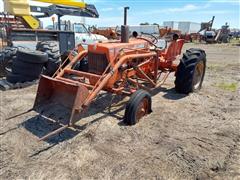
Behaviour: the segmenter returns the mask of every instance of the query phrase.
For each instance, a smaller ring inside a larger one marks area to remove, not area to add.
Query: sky
[[[215,14],[215,20],[213,26],[215,28],[220,28],[225,22],[229,22],[230,28],[240,28],[240,0],[85,0],[86,3],[95,5],[98,11],[100,16],[98,19],[90,18],[85,19],[86,24],[91,25],[97,25],[98,27],[115,26],[123,24],[123,7],[127,6],[130,7],[128,18],[128,25],[138,25],[145,22],[163,24],[163,21],[188,21],[201,23],[210,21]],[[73,22],[79,22],[83,19],[79,17],[64,16],[63,20],[70,20]],[[51,24],[51,19],[44,19],[44,26]],[[31,5],[48,5],[43,3],[34,2],[30,0]],[[3,9],[3,4],[2,0],[0,0],[0,11],[4,10]]]

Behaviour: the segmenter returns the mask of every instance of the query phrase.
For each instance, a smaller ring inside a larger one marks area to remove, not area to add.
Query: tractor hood
[[[89,52],[99,54],[105,54],[107,55],[109,59],[113,58],[118,55],[121,50],[124,50],[125,52],[133,49],[149,49],[149,43],[143,40],[135,39],[130,39],[129,43],[121,43],[120,41],[106,42],[91,44],[88,47]]]

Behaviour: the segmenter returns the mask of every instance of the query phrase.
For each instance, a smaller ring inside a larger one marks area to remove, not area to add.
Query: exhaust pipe
[[[124,25],[121,26],[121,43],[128,43],[129,41],[129,26],[127,24],[127,12],[129,9],[129,7],[124,7]]]

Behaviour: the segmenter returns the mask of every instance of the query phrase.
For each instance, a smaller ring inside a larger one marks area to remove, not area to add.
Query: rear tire
[[[144,116],[151,113],[152,112],[151,107],[152,102],[151,101],[151,96],[147,91],[143,90],[137,90],[131,97],[126,107],[124,119],[124,123],[128,125],[134,125],[139,122],[140,119]]]
[[[177,92],[187,94],[192,92],[196,92],[200,90],[202,86],[203,80],[205,75],[206,65],[206,55],[204,50],[192,48],[188,50],[183,54],[183,58],[181,59],[177,69],[176,76],[175,84],[175,88]]]
[[[55,41],[44,41],[42,42],[38,42],[37,46],[36,47],[37,50],[44,52],[48,54],[48,61],[45,65],[45,69],[43,73],[46,75],[51,76],[55,73],[60,66],[61,64],[61,57],[59,47],[59,43]]]

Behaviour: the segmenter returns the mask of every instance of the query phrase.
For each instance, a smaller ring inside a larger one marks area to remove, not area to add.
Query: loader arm
[[[36,1],[41,2],[54,4],[57,5],[62,5],[75,7],[80,8],[84,8],[86,7],[86,3],[73,0],[66,0],[68,1],[64,0],[33,0]]]
[[[40,24],[38,18],[49,17],[55,14],[57,15],[59,19],[58,18],[59,22],[61,17],[65,15],[75,16],[88,17],[96,18],[100,17],[94,5],[90,4],[88,4],[74,0],[67,0],[69,1],[63,0],[33,0],[36,1],[45,3],[49,3],[53,4],[47,7],[35,6],[30,6],[27,0],[18,1],[14,0],[4,0],[4,7],[5,11],[15,16],[20,17],[23,21],[23,22],[28,28],[35,29],[39,28]],[[42,15],[36,16],[32,16],[31,13],[32,12],[42,13]]]

